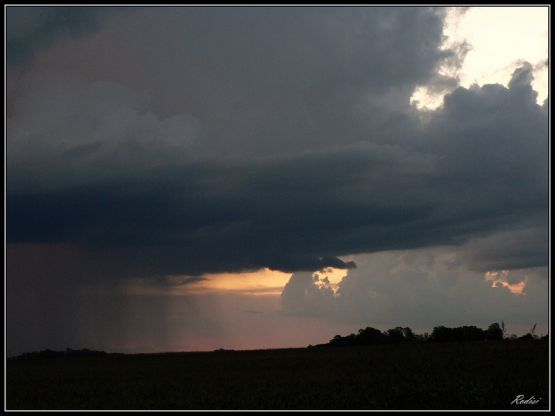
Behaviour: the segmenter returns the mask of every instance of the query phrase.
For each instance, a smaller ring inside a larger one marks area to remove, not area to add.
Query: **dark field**
[[[548,340],[404,345],[244,351],[107,356],[90,358],[61,358],[26,360],[9,360],[7,366],[7,409],[14,409],[520,409],[548,409]],[[510,405],[517,395],[541,398],[538,404]]]

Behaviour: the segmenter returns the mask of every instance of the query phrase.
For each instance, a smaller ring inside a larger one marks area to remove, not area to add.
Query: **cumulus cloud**
[[[293,274],[289,281],[285,286],[282,293],[281,298],[282,309],[286,312],[296,314],[309,315],[313,315],[317,316],[325,313],[329,313],[329,309],[333,307],[334,292],[330,285],[328,277],[320,277],[310,272],[300,272]]]
[[[433,326],[442,325],[454,326],[473,324],[484,327],[492,322],[504,320],[510,331],[520,333],[537,321],[545,331],[548,322],[547,267],[529,269],[493,270],[484,273],[470,270],[459,258],[461,249],[450,247],[435,247],[433,248],[394,251],[355,256],[359,268],[350,271],[339,283],[335,293],[321,286],[319,281],[309,278],[310,273],[293,275],[281,295],[281,307],[284,313],[305,316],[318,316],[325,320],[337,322],[348,322],[362,326],[372,326],[384,329],[397,325],[408,326],[414,329],[429,331]]]

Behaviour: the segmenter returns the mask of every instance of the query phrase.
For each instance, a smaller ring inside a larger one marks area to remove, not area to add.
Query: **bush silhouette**
[[[326,345],[338,346],[361,345],[391,344],[408,343],[439,342],[493,341],[504,340],[504,326],[497,323],[491,323],[486,330],[474,326],[464,326],[452,328],[441,326],[434,327],[432,333],[416,334],[408,327],[404,327],[398,326],[383,332],[375,328],[369,327],[359,330],[357,334],[351,334],[344,337],[337,335]],[[530,333],[517,339],[537,339]],[[514,339],[517,337],[513,336],[506,339]]]

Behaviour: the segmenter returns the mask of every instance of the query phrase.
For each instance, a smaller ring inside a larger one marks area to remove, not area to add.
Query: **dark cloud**
[[[198,7],[165,8],[135,8],[123,18],[106,25],[92,37],[60,45],[43,57],[50,69],[85,74],[88,79],[113,81],[150,96],[150,110],[162,117],[187,114],[201,121],[203,128],[203,144],[213,152],[246,157],[273,154],[288,154],[308,149],[322,148],[340,143],[351,143],[367,139],[370,131],[381,131],[374,140],[396,141],[399,120],[407,117],[408,99],[415,85],[427,83],[435,74],[437,67],[457,53],[437,48],[442,40],[442,9],[419,8],[363,7],[320,8],[309,7],[207,8]]]
[[[97,29],[105,16],[123,11],[122,7],[92,7],[82,6],[78,7],[64,6],[11,6],[6,7],[7,53],[7,65],[15,65],[26,63],[33,58],[34,53],[41,48],[47,47],[59,38],[68,38],[82,36]]]
[[[64,73],[30,74],[14,99],[14,110],[8,124],[8,160],[7,237],[9,243],[66,244],[90,252],[89,274],[105,277],[158,276],[271,268],[287,271],[314,270],[329,266],[351,268],[338,257],[350,254],[463,243],[471,239],[515,228],[540,228],[546,225],[548,200],[548,119],[546,109],[536,105],[529,65],[518,68],[508,88],[498,85],[457,89],[445,98],[445,105],[423,125],[407,100],[416,85],[434,78],[438,65],[457,51],[440,51],[442,17],[429,8],[263,8],[245,9],[179,8],[173,13],[158,8],[139,11],[118,23],[118,37],[110,37],[114,27],[108,26],[94,38],[100,43],[98,61],[108,66],[132,57],[127,80],[98,81]],[[543,252],[529,254],[541,260]],[[154,34],[143,27],[156,27]]]
[[[7,202],[8,242],[72,243],[137,259],[136,253],[152,253],[143,268],[144,273],[152,273],[159,262],[170,273],[194,273],[228,271],[268,267],[289,271],[318,269],[325,266],[348,267],[335,257],[348,254],[446,244],[460,244],[471,238],[518,226],[544,226],[547,219],[547,115],[541,108],[522,99],[523,86],[512,83],[517,92],[497,85],[471,90],[459,89],[446,98],[446,109],[437,113],[414,148],[366,143],[303,153],[290,157],[255,159],[231,162],[212,160],[139,171],[138,176],[41,192],[10,189]],[[534,260],[545,259],[543,246],[538,244]]]
[[[549,261],[549,234],[547,226],[540,228],[535,228],[507,231],[470,241],[464,248],[462,252],[462,260],[473,270],[485,272],[490,270],[519,269],[539,267],[545,267]]]

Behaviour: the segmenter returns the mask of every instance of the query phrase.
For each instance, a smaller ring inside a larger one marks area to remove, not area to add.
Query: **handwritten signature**
[[[522,405],[520,404],[529,405],[534,405],[540,403],[538,402],[542,400],[541,398],[536,398],[532,396],[526,400],[524,395],[517,395],[515,399],[511,402],[511,405]]]

